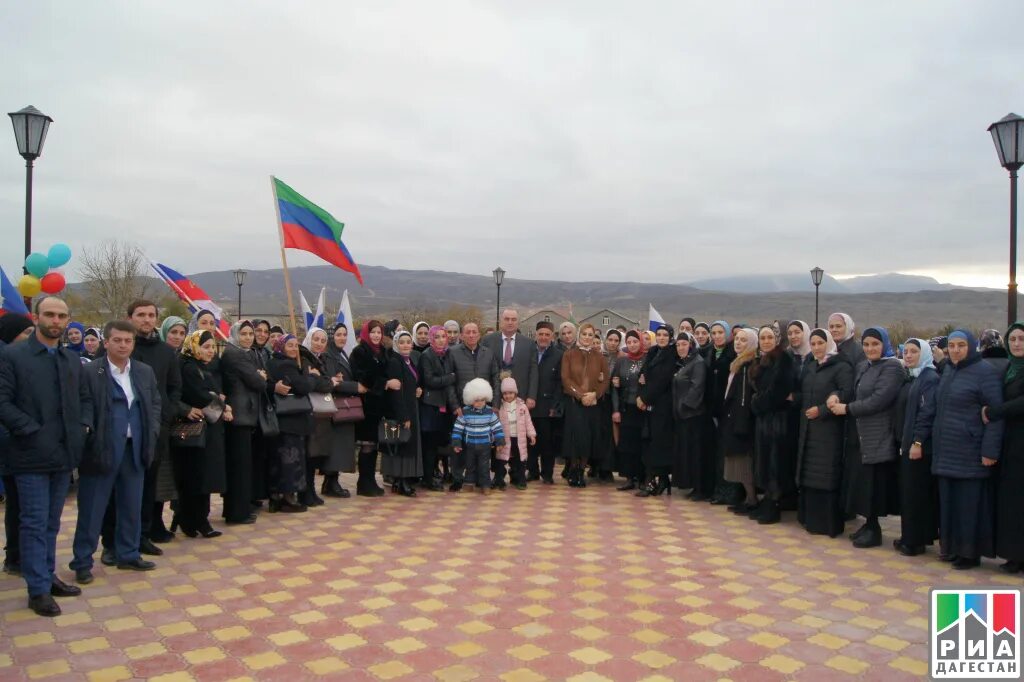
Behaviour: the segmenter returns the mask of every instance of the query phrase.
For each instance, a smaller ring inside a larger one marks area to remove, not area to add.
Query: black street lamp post
[[[9,113],[14,129],[19,154],[26,160],[26,194],[24,251],[26,259],[31,252],[31,228],[33,172],[34,160],[41,155],[48,129],[52,119],[32,106],[27,106],[20,111]]]
[[[233,272],[238,290],[238,299],[237,318],[240,322],[242,318],[242,288],[247,272],[246,270],[240,269],[232,271]]]
[[[819,328],[819,288],[822,281],[823,280],[824,270],[819,267],[815,267],[810,272],[815,289],[815,328]]]
[[[500,288],[503,282],[505,271],[500,266],[493,271],[493,278],[497,288],[496,313],[496,324],[495,328],[496,330],[500,329]]]
[[[1001,165],[1010,172],[1010,259],[1009,263],[1010,279],[1008,286],[1008,325],[1017,321],[1017,292],[1016,271],[1017,249],[1017,172],[1024,164],[1024,118],[1011,113],[988,127],[997,151]]]

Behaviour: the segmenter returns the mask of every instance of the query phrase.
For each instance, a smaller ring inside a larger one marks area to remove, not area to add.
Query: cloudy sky
[[[681,282],[728,273],[791,273],[819,265],[832,274],[914,271],[965,284],[1005,286],[1009,187],[985,127],[1011,110],[1024,114],[1020,0],[869,2],[445,2],[131,2],[34,2],[8,3],[0,27],[0,89],[9,112],[31,103],[55,119],[35,174],[35,247],[66,241],[76,250],[110,237],[137,241],[154,258],[186,271],[281,266],[268,175],[275,174],[347,223],[344,240],[359,263],[486,273],[500,263],[513,277]],[[9,129],[0,139],[0,264],[11,271],[21,265],[25,170]],[[315,257],[290,251],[292,265],[316,264]]]

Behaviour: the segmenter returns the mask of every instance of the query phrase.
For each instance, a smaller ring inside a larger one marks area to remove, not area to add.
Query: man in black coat
[[[4,520],[5,534],[3,572],[21,578],[20,559],[20,538],[19,534],[20,516],[17,490],[13,476],[4,471],[3,462],[3,454],[9,446],[10,434],[0,422],[0,474],[3,480],[5,516]],[[35,323],[28,316],[10,313],[0,316],[0,348],[30,338],[35,333]]]
[[[107,504],[112,495],[116,511],[115,540],[117,568],[146,571],[154,569],[155,563],[141,559],[140,552],[142,495],[145,473],[152,460],[161,428],[161,401],[154,372],[147,364],[130,360],[135,344],[135,327],[125,320],[107,323],[104,332],[106,356],[91,363],[85,369],[85,379],[92,397],[94,431],[79,466],[78,518],[73,545],[74,557],[70,565],[79,584],[92,583],[93,557]]]
[[[70,318],[68,307],[60,298],[48,296],[38,300],[35,306],[37,324],[34,336],[23,342],[6,347],[0,355],[0,420],[11,434],[11,443],[5,454],[4,470],[15,477],[21,511],[21,567],[28,589],[28,605],[36,614],[52,617],[62,613],[52,596],[76,596],[82,591],[75,586],[66,584],[55,575],[56,538],[72,471],[79,463],[87,434],[91,431],[92,398],[84,381],[84,371],[81,359],[76,353],[59,347]]]
[[[169,430],[180,408],[182,382],[178,357],[174,349],[160,339],[157,329],[158,313],[157,305],[150,300],[140,299],[129,304],[127,311],[128,321],[135,327],[136,335],[132,359],[148,365],[154,372],[161,402],[161,429],[155,444],[155,453],[145,473],[141,502],[141,525],[140,552],[151,555],[162,555],[162,551],[154,542],[168,542],[175,536],[167,530],[162,521],[163,502],[156,499],[158,473],[164,460],[170,457],[169,446]],[[115,562],[116,509],[112,499],[103,520],[102,539],[104,549],[102,562],[112,566]]]
[[[531,339],[518,332],[519,318],[518,312],[513,309],[505,309],[502,314],[500,330],[485,337],[481,342],[483,346],[488,347],[498,360],[500,373],[508,375],[515,379],[519,392],[519,397],[525,401],[527,408],[532,410],[536,406],[537,392],[537,380],[536,343]]]
[[[541,479],[548,484],[552,484],[555,457],[557,453],[556,442],[556,432],[560,429],[563,412],[563,394],[561,380],[561,361],[563,352],[554,339],[554,325],[550,322],[541,321],[536,324],[536,347],[533,353],[532,361],[537,371],[537,398],[535,404],[531,409],[531,416],[537,432],[536,445],[530,448],[528,466],[529,480]]]

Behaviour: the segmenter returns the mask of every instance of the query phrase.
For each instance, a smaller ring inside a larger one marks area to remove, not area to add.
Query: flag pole
[[[283,225],[281,217],[280,208],[276,190],[275,179],[272,174],[270,178],[274,203],[279,231],[281,256],[287,297],[292,334],[297,336],[297,327],[291,283],[286,257],[284,242]]]
[[[152,261],[147,259],[151,267],[177,296],[187,305],[194,316],[200,310],[188,295],[162,272],[160,268]],[[224,342],[228,340],[218,324],[215,328],[217,333]]]

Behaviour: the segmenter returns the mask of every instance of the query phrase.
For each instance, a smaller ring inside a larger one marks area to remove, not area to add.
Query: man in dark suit
[[[536,406],[537,392],[537,378],[536,343],[531,339],[518,332],[519,319],[518,312],[513,309],[507,309],[502,312],[500,330],[486,336],[481,343],[490,349],[492,354],[498,359],[500,373],[504,376],[511,376],[516,382],[519,392],[519,397],[525,401],[527,408],[532,410]]]
[[[20,538],[22,572],[28,588],[28,606],[38,615],[54,617],[62,612],[52,597],[77,596],[81,590],[60,580],[55,573],[56,540],[72,471],[79,463],[86,438],[91,429],[92,402],[85,380],[82,362],[77,353],[60,347],[59,343],[68,325],[70,314],[65,301],[47,295],[34,304],[37,320],[35,334],[27,340],[4,348],[0,356],[0,420],[11,434],[10,444],[5,453],[4,471],[15,478],[21,515]]]
[[[140,551],[142,498],[145,474],[153,458],[161,428],[161,399],[154,371],[147,365],[131,358],[135,345],[135,327],[125,320],[107,323],[104,332],[106,357],[86,366],[86,379],[92,398],[92,420],[94,431],[79,468],[81,476],[78,493],[79,514],[73,545],[74,557],[70,564],[78,583],[87,584],[93,582],[92,565],[107,504],[113,492],[116,516],[114,537],[116,564],[119,569],[146,571],[154,569],[156,564],[141,558]]]
[[[563,393],[561,381],[561,361],[563,352],[554,339],[554,328],[553,323],[542,321],[536,324],[536,342],[532,362],[537,372],[537,399],[531,411],[531,416],[537,432],[536,446],[530,448],[528,466],[530,480],[542,479],[546,484],[552,484],[554,464],[557,451],[556,435],[561,426],[563,410]]]

